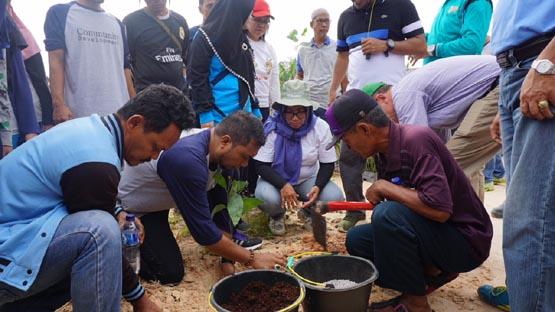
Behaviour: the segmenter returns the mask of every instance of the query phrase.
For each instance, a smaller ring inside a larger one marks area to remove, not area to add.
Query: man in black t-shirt
[[[146,4],[145,8],[134,12],[125,17],[123,21],[127,28],[127,35],[135,87],[137,93],[151,84],[162,83],[174,86],[179,89],[183,90],[185,85],[184,72],[184,62],[189,44],[189,29],[185,18],[178,14],[167,9],[165,0],[145,0]]]

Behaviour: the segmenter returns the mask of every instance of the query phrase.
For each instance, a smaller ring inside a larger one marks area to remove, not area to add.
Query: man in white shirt
[[[299,49],[297,59],[297,79],[307,81],[310,86],[310,99],[319,104],[318,107],[314,107],[314,114],[325,120],[325,112],[328,106],[328,94],[331,83],[334,68],[337,56],[336,45],[336,41],[328,37],[328,33],[331,21],[330,16],[327,10],[320,8],[312,12],[310,26],[313,30],[314,36],[310,42],[303,42]],[[346,77],[342,83],[342,87],[346,87]]]

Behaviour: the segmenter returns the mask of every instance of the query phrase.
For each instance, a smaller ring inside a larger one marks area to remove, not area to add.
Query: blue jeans
[[[435,267],[444,272],[452,273],[467,272],[477,267],[480,263],[472,257],[468,242],[457,229],[447,222],[441,223],[427,219],[417,214],[407,207],[397,202],[387,201],[381,203],[374,208],[371,219],[371,223],[356,226],[349,230],[346,240],[346,246],[349,254],[365,258],[374,262],[379,274],[377,283],[380,287],[394,289],[403,293],[420,296],[424,295],[429,278],[425,274],[425,267]]]
[[[503,148],[508,185],[503,221],[503,251],[510,297],[511,311],[555,311],[555,163],[553,138],[555,134],[555,120],[539,121],[522,116],[519,107],[520,88],[534,58],[532,58],[502,71],[500,78],[500,107]]]
[[[54,311],[71,299],[74,311],[120,311],[120,305],[122,281],[122,257],[121,234],[119,227],[114,217],[104,211],[91,210],[68,215],[60,223],[44,257],[39,274],[30,289],[25,292],[0,282],[0,311]]]
[[[268,182],[262,179],[259,179],[255,192],[255,197],[264,201],[264,203],[260,205],[260,209],[271,217],[274,218],[279,218],[285,214],[285,210],[281,205],[281,198],[280,191]],[[343,201],[344,197],[342,192],[334,182],[329,181],[320,193],[318,200],[325,201]],[[314,185],[316,178],[314,177],[304,182],[294,186],[295,191],[301,196],[301,199],[306,196]]]
[[[486,184],[487,183],[493,182],[494,177],[499,179],[504,177],[505,173],[505,169],[502,162],[501,155],[498,153],[487,163],[484,169],[484,175]]]

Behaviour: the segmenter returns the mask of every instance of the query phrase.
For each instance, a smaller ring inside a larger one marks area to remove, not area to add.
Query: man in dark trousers
[[[337,58],[330,87],[328,104],[335,100],[339,86],[347,74],[349,83],[347,90],[354,88],[360,89],[367,84],[372,82],[381,81],[394,86],[406,74],[405,55],[419,54],[426,51],[426,43],[423,28],[414,4],[409,0],[353,0],[352,5],[341,14],[338,22],[337,49]],[[363,201],[362,186],[362,174],[366,162],[355,153],[342,144],[339,162],[341,177],[347,200],[354,201]],[[363,213],[354,213],[348,212],[341,224],[341,229],[347,230],[365,217]]]
[[[332,104],[325,114],[336,140],[342,139],[351,149],[365,158],[375,155],[378,178],[366,191],[366,199],[375,205],[371,223],[353,227],[347,234],[346,245],[349,254],[373,260],[379,272],[378,286],[402,292],[400,296],[388,301],[373,304],[373,311],[396,311],[427,312],[432,311],[425,295],[456,277],[459,272],[467,272],[476,268],[488,257],[493,233],[492,224],[486,211],[467,178],[436,133],[427,127],[412,125],[398,125],[390,120],[375,101],[360,90],[350,90]]]

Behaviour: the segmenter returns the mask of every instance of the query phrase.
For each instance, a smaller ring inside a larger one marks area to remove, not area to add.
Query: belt
[[[524,60],[529,59],[540,54],[553,38],[555,34],[551,33],[553,34],[544,35],[534,38],[524,43],[519,46],[512,49],[507,50],[500,53],[496,56],[498,64],[502,68],[507,68],[515,66],[518,63]]]

